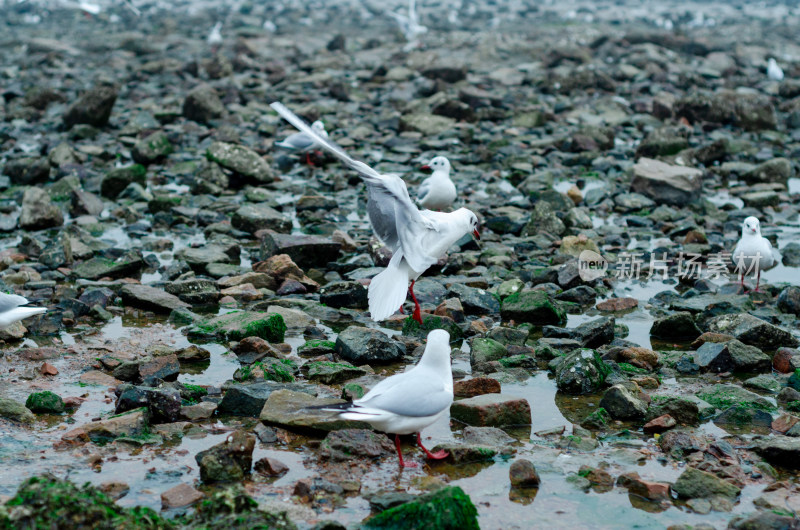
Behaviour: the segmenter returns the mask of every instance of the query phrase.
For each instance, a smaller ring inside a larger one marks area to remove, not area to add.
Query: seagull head
[[[760,236],[760,221],[755,216],[750,216],[744,220],[742,230],[742,236]]]
[[[419,364],[439,364],[449,366],[451,350],[450,345],[450,336],[447,331],[440,329],[430,331],[427,337],[427,343],[422,357]]]
[[[326,130],[323,122],[319,120],[313,122],[311,126],[312,130],[320,136],[324,138],[328,138],[328,134]]]
[[[434,172],[446,172],[448,175],[451,168],[449,160],[443,156],[437,156],[432,159],[427,165],[422,166],[422,170],[431,170]]]

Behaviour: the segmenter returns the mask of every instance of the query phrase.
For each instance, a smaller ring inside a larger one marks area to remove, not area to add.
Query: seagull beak
[[[430,171],[433,169],[428,165],[424,165],[419,168],[423,171]]]
[[[472,235],[478,240],[480,240],[480,233],[477,228],[473,230]]]

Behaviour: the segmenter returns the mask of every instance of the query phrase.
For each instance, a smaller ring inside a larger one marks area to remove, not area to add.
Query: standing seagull
[[[450,172],[451,166],[449,160],[443,156],[437,156],[432,159],[429,164],[421,168],[434,170],[431,176],[424,180],[418,189],[418,198],[419,204],[428,209],[443,210],[451,206],[457,197],[457,191],[455,185],[450,178]]]
[[[736,265],[736,269],[741,275],[740,285],[744,288],[744,275],[752,270],[757,274],[757,280],[755,292],[759,292],[760,275],[762,270],[769,269],[776,263],[772,253],[772,246],[768,239],[761,236],[759,219],[753,216],[744,219],[741,238],[736,246],[732,255],[732,260]]]
[[[315,138],[303,132],[297,132],[289,136],[281,142],[276,142],[275,145],[293,152],[306,154],[306,163],[311,166],[310,153],[322,146]],[[312,130],[319,136],[326,139],[328,138],[328,134],[325,129],[323,121],[316,120],[311,126]]]
[[[767,69],[768,79],[775,81],[782,81],[784,78],[784,73],[780,66],[779,66],[774,58],[769,58],[768,63]]]
[[[0,329],[6,328],[13,323],[35,315],[45,313],[48,309],[37,307],[20,307],[30,303],[25,297],[14,294],[10,294],[0,293]]]
[[[421,430],[431,425],[448,412],[453,400],[453,382],[450,357],[449,334],[443,330],[433,330],[428,334],[426,348],[418,364],[407,372],[396,374],[380,382],[361,398],[350,403],[317,407],[323,410],[337,412],[342,419],[368,422],[377,430],[395,435],[395,443],[401,467],[417,467],[416,462],[405,463],[401,452],[400,435],[416,433],[418,445],[430,459],[440,460],[449,456],[444,450],[433,453],[423,446],[420,434]]]
[[[413,292],[415,280],[447,252],[451,245],[470,232],[479,239],[477,215],[464,207],[449,213],[443,213],[417,209],[410,198],[405,183],[398,175],[382,175],[362,162],[352,159],[337,146],[318,135],[305,123],[281,103],[273,102],[270,106],[294,126],[309,135],[346,165],[357,172],[367,185],[368,195],[367,209],[371,224],[376,234],[393,253],[387,268],[372,279],[368,291],[370,316],[376,322],[388,318],[402,306],[408,291],[415,305],[413,318],[422,325],[420,306]]]
[[[389,12],[388,14],[396,20],[400,28],[406,39],[407,43],[403,50],[410,51],[413,47],[417,45],[417,36],[427,32],[428,28],[420,24],[416,10],[416,0],[409,0],[408,16],[401,13]]]

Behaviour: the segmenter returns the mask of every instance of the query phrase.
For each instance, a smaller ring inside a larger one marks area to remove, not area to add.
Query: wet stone
[[[361,283],[353,281],[344,281],[326,284],[320,291],[320,302],[328,306],[336,308],[366,309],[368,306],[368,290]]]
[[[340,461],[351,460],[355,458],[375,458],[393,454],[394,447],[387,435],[364,429],[343,429],[331,432],[322,440],[318,453],[321,458]]]
[[[54,393],[49,391],[30,393],[24,406],[34,413],[57,414],[65,411],[64,403],[61,397]]]
[[[180,508],[194,504],[204,498],[204,494],[185,483],[181,483],[162,493],[161,496],[162,508],[167,509]]]
[[[622,385],[614,385],[605,392],[599,404],[599,406],[605,409],[613,419],[630,420],[640,420],[644,418],[647,408],[647,404],[626,387]]]
[[[738,496],[741,491],[738,487],[710,473],[691,467],[687,467],[673,486],[673,489],[680,497],[692,499],[697,498],[708,498],[717,495],[730,498],[734,498]]]
[[[454,382],[454,393],[455,397],[472,397],[485,394],[501,392],[501,385],[497,380],[486,377],[476,377],[466,380]]]
[[[457,401],[451,405],[451,415],[453,419],[472,426],[481,426],[498,427],[520,425],[531,425],[531,411],[529,403],[524,399],[501,394],[485,394]]]
[[[392,362],[401,359],[405,353],[399,344],[378,330],[354,326],[350,326],[340,333],[336,341],[336,352],[341,358],[356,364],[383,363]]]
[[[255,444],[255,437],[240,431],[236,431],[226,437],[224,441],[204,451],[199,452],[195,457],[200,470],[200,476],[202,481],[207,484],[218,482],[237,482],[243,480],[250,473],[252,465],[252,455]]]

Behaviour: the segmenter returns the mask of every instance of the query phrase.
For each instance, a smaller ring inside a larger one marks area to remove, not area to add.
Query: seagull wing
[[[445,388],[445,380],[428,370],[413,369],[407,372],[390,377],[377,385],[366,395],[353,404],[356,405],[354,412],[358,412],[358,407],[380,410],[403,416],[414,417],[434,416],[451,405],[453,398],[453,394]]]
[[[0,313],[8,311],[20,306],[27,304],[28,300],[24,297],[14,294],[10,294],[0,293]]]
[[[423,217],[410,198],[404,181],[396,175],[382,175],[364,163],[353,159],[331,141],[319,135],[301,119],[281,103],[273,102],[270,106],[291,124],[314,139],[316,143],[338,158],[346,165],[357,172],[368,186],[368,212],[372,226],[376,233],[394,252],[401,247],[406,260],[414,271],[424,271],[437,261],[437,257],[429,254],[419,243],[428,232],[439,230],[436,224],[428,218]]]
[[[283,148],[294,151],[303,151],[311,149],[314,145],[314,139],[303,133],[296,133],[289,136],[281,142],[276,142],[276,145]]]

